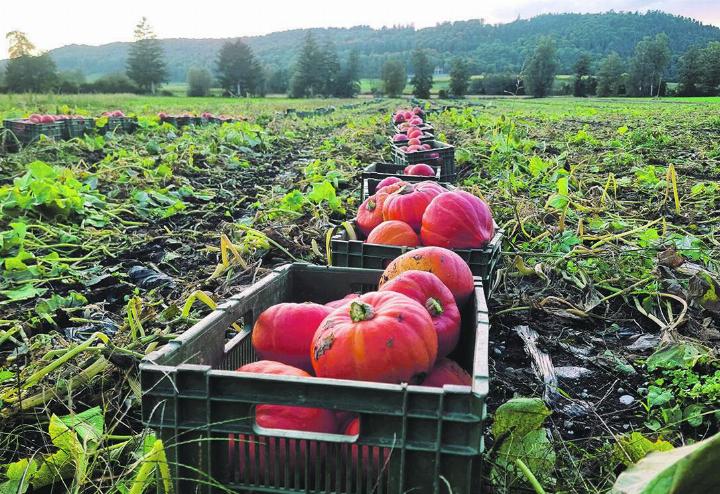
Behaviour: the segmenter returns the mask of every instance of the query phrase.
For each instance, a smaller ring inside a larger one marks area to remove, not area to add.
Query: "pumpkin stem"
[[[372,306],[366,303],[358,301],[353,301],[350,305],[350,312],[351,320],[355,323],[372,319],[374,316],[374,311]]]
[[[375,200],[369,200],[366,206],[366,209],[369,211],[373,211],[375,210],[377,205]]]
[[[438,299],[432,297],[428,298],[425,304],[426,309],[430,312],[431,315],[437,316],[443,314],[444,310],[442,305]]]
[[[404,195],[412,193],[414,191],[414,187],[410,184],[405,184],[407,185],[404,185],[395,192],[399,195]]]

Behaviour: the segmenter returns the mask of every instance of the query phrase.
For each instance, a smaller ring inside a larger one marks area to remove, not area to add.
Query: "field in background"
[[[47,429],[50,417],[98,408],[103,426],[99,450],[90,456],[85,489],[108,493],[113,483],[130,485],[145,439],[141,434],[137,363],[147,350],[186,330],[209,310],[200,302],[183,314],[182,309],[199,289],[217,302],[239,292],[274,266],[298,259],[325,265],[325,234],[355,214],[361,199],[360,174],[365,164],[391,158],[388,136],[389,114],[408,100],[317,100],[154,97],[130,95],[0,95],[0,117],[16,117],[32,112],[75,111],[92,115],[115,108],[142,116],[144,126],[132,135],[113,134],[61,142],[44,141],[0,157],[0,186],[20,187],[31,178],[42,186],[19,194],[37,193],[19,211],[12,192],[0,197],[0,254],[10,262],[0,263],[1,396],[3,400],[0,448],[5,463],[56,452]],[[557,367],[584,369],[579,378],[560,377],[561,395],[548,400],[550,444],[542,443],[544,458],[527,463],[548,492],[606,492],[623,466],[618,444],[634,432],[680,446],[718,432],[717,391],[720,387],[720,363],[705,347],[716,345],[717,311],[688,287],[688,276],[673,268],[678,261],[692,263],[717,275],[720,271],[720,98],[612,99],[568,98],[472,98],[476,106],[431,114],[439,138],[457,146],[458,185],[485,197],[507,237],[491,305],[489,416],[513,396],[544,397],[545,385],[533,370],[516,328],[526,325],[539,333],[539,344]],[[110,329],[116,354],[105,360],[107,349],[83,352],[38,378],[26,392],[40,401],[12,400],[17,386],[53,360],[78,346],[64,330],[91,325],[91,332]],[[182,129],[157,125],[156,112],[210,112],[249,117],[247,123]],[[663,338],[691,346],[693,358],[649,369],[646,363]],[[337,106],[337,112],[305,118],[285,115],[284,110]],[[224,261],[220,254],[221,235],[227,235],[241,257]],[[523,483],[502,474],[491,479],[502,493]],[[26,179],[31,163],[45,162],[38,175]],[[57,491],[72,491],[73,475],[69,475]],[[85,381],[73,380],[89,367],[96,373]],[[496,455],[488,459],[487,477],[498,463]],[[146,268],[142,277],[131,269]]]

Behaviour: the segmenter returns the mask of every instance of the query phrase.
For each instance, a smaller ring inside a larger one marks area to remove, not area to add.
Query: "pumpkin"
[[[356,223],[361,233],[366,236],[378,225],[383,221],[383,205],[387,197],[392,193],[400,189],[405,182],[398,182],[376,190],[375,194],[367,198],[358,209],[356,219]]]
[[[390,220],[392,221],[385,221],[373,229],[365,242],[373,244],[390,245],[414,247],[420,245],[420,240],[416,232],[406,223],[402,221]]]
[[[394,184],[403,181],[399,178],[394,176],[390,176],[385,178],[379,181],[376,187],[376,192],[386,186]]]
[[[434,198],[427,208],[423,216],[421,234],[423,244],[454,249],[482,248],[494,237],[494,223],[491,210],[484,201],[465,191],[458,190],[441,194]]]
[[[262,312],[254,324],[252,335],[252,344],[261,359],[276,361],[302,369],[308,372],[312,372],[312,367],[309,355],[310,346],[315,332],[324,318],[332,312],[333,308],[313,303],[282,303],[273,306]]]
[[[334,411],[318,408],[303,407],[284,405],[258,404],[255,410],[256,424],[263,428],[332,433],[337,433],[337,425]],[[278,362],[263,360],[241,366],[237,371],[265,374],[306,377],[313,377],[308,373],[298,368]]]
[[[436,171],[432,167],[428,165],[423,163],[418,163],[420,164],[408,165],[404,170],[404,175],[423,176],[433,177],[436,175]]]
[[[405,271],[414,270],[428,271],[436,275],[453,294],[459,309],[467,301],[474,290],[474,280],[471,270],[462,258],[457,254],[447,249],[432,247],[422,247],[405,253],[393,260],[386,268],[380,280],[380,287]]]
[[[446,357],[456,346],[460,336],[461,318],[455,299],[452,293],[436,275],[425,271],[411,270],[400,274],[383,285],[380,291],[393,291],[407,296],[424,306],[430,315],[438,336],[438,358]]]
[[[322,377],[392,383],[418,383],[433,366],[437,355],[438,338],[431,319],[426,309],[417,302],[402,294],[386,291],[366,293],[347,305],[333,311],[321,324],[314,337],[312,345],[312,364],[317,376]]]
[[[391,183],[382,185],[382,181],[377,185],[376,190],[376,194],[379,192],[383,192],[389,194],[394,192],[398,190],[403,186],[408,183],[402,180],[397,181],[392,181]],[[391,178],[394,179],[398,177],[386,177],[383,181]]]
[[[416,232],[420,231],[423,215],[428,205],[434,198],[442,193],[446,189],[434,182],[427,181],[414,184],[406,184],[383,200],[383,207],[382,216],[384,220],[398,220],[403,221],[411,226]]]
[[[331,309],[336,309],[350,302],[349,301],[359,297],[359,294],[355,293],[352,293],[347,295],[341,299],[329,302],[324,305]]]
[[[422,383],[423,386],[442,387],[445,385],[461,385],[470,386],[472,383],[472,377],[459,365],[455,361],[445,358],[438,360],[438,361],[430,373]]]
[[[369,480],[380,477],[381,467],[384,466],[390,454],[390,449],[371,446],[352,444],[350,447],[350,457],[355,470],[363,467]],[[343,435],[354,436],[360,435],[360,419],[356,416],[346,424],[343,430]],[[362,447],[362,466],[358,464],[358,449]],[[343,445],[342,455],[347,456],[347,445]],[[371,472],[371,464],[375,471]]]

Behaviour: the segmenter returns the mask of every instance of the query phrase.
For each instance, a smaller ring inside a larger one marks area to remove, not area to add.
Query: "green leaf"
[[[720,469],[718,469],[718,458],[720,458],[720,432],[710,438],[692,445],[674,449],[669,451],[652,453],[619,475],[613,487],[613,494],[668,494],[713,493],[717,491],[717,487],[720,483]]]
[[[673,449],[672,443],[659,439],[654,442],[647,438],[642,434],[638,432],[634,432],[629,435],[620,436],[614,447],[613,456],[617,463],[623,463],[628,466],[638,462],[649,453],[656,451],[667,451]]]
[[[507,432],[512,432],[519,435],[523,435],[533,430],[540,428],[545,420],[551,413],[540,398],[515,398],[500,406],[496,411],[493,422],[492,431],[494,436],[498,437]]]
[[[558,210],[563,210],[567,206],[569,202],[569,198],[565,195],[559,194],[552,194],[548,199],[545,206],[547,208],[549,207]]]
[[[101,441],[104,430],[104,418],[102,409],[98,406],[89,409],[80,413],[60,417],[60,421],[68,427],[76,432],[80,439],[87,443],[93,443],[97,444]]]
[[[704,406],[700,404],[692,404],[683,409],[683,416],[689,425],[693,427],[699,427],[703,422],[703,418]]]
[[[24,494],[28,489],[30,485],[30,480],[35,474],[38,468],[36,460],[22,459],[19,461],[9,464],[5,472],[5,476],[9,479],[0,486],[0,494]]]
[[[646,364],[648,371],[652,371],[660,369],[691,368],[701,359],[709,355],[708,350],[700,345],[687,341],[683,341],[665,346],[659,349],[647,359]]]
[[[30,299],[44,294],[48,290],[44,288],[36,288],[33,284],[29,283],[13,290],[6,290],[0,291],[0,293],[9,300],[1,303],[11,302]]]
[[[14,378],[16,374],[11,371],[4,370],[0,371],[0,383],[1,383],[7,380]]]
[[[673,393],[669,390],[661,388],[657,386],[650,386],[648,392],[647,399],[649,406],[661,406],[669,402],[674,398]]]

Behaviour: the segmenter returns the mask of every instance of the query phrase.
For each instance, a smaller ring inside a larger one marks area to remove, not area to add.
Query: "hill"
[[[461,56],[470,59],[473,73],[509,71],[518,71],[540,36],[550,35],[556,40],[561,73],[570,73],[579,53],[588,52],[595,62],[614,50],[624,57],[631,57],[636,43],[644,37],[663,32],[668,34],[673,54],[673,73],[676,59],[692,45],[703,45],[712,40],[720,40],[720,28],[703,24],[693,19],[654,11],[644,13],[610,12],[599,14],[548,14],[504,24],[492,25],[476,20],[441,23],[433,27],[418,29],[404,26],[378,29],[362,26],[347,28],[323,28],[283,31],[261,36],[243,38],[268,67],[285,68],[292,66],[299,46],[309,30],[321,43],[333,43],[343,61],[353,49],[360,54],[362,77],[377,77],[384,61],[391,56],[407,60],[415,46],[429,49],[437,67],[446,71],[453,56]],[[60,70],[79,69],[91,79],[107,73],[123,71],[129,43],[118,42],[99,46],[71,45],[52,50],[51,54]],[[172,82],[184,81],[187,69],[193,65],[212,69],[216,55],[225,39],[162,39],[162,44],[165,50]]]

